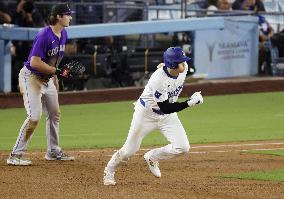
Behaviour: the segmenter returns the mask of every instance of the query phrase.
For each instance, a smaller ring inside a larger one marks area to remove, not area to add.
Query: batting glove
[[[194,105],[202,104],[203,102],[203,98],[201,94],[201,91],[197,92],[195,92],[190,98],[187,102],[189,107],[196,106]]]

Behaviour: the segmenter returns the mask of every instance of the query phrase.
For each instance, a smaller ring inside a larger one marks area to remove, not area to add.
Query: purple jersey
[[[32,48],[29,55],[27,62],[25,62],[25,66],[31,71],[36,74],[43,77],[45,75],[41,73],[30,65],[31,57],[34,56],[40,57],[42,61],[46,63],[51,66],[58,67],[58,66],[64,55],[65,46],[67,39],[67,33],[65,29],[62,30],[60,39],[54,34],[50,26],[47,26],[38,32],[33,42]]]

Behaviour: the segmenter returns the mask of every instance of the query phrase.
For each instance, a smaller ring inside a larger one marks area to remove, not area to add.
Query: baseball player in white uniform
[[[200,92],[196,92],[187,100],[183,102],[176,102],[182,90],[188,70],[188,66],[186,62],[190,60],[185,54],[180,47],[169,47],[163,54],[164,62],[152,75],[139,99],[137,100],[132,120],[127,139],[122,148],[115,152],[105,168],[103,181],[104,185],[115,185],[115,171],[120,164],[126,161],[139,150],[142,141],[145,136],[152,131],[159,129],[170,143],[167,145],[160,148],[153,149],[146,153],[145,152],[144,158],[150,170],[154,176],[160,178],[161,174],[158,164],[159,160],[168,159],[181,154],[189,152],[190,145],[185,131],[176,113],[188,107],[192,107],[203,102],[203,98]]]

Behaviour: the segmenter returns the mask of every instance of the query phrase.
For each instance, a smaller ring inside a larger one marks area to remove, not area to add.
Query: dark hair
[[[49,16],[49,24],[51,25],[55,25],[58,21],[57,16]]]
[[[51,15],[50,17],[49,15],[49,23],[50,25],[54,25],[58,22],[57,15],[55,16]],[[59,16],[63,17],[61,16],[64,16],[60,14]]]

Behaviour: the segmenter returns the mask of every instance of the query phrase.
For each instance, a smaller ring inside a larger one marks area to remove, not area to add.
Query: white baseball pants
[[[156,161],[164,159],[168,159],[178,155],[189,151],[190,145],[185,131],[176,113],[165,115],[159,115],[152,112],[144,107],[138,102],[137,102],[134,113],[127,139],[122,148],[115,153],[110,160],[107,165],[107,169],[110,171],[115,171],[117,166],[122,162],[127,161],[129,157],[135,154],[139,149],[142,141],[145,136],[151,132],[159,129],[160,131],[166,138],[170,143],[164,147],[153,149],[149,152],[151,160]]]

